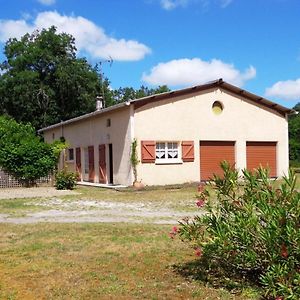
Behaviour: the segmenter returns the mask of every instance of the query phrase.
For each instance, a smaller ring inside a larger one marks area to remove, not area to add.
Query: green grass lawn
[[[206,286],[204,282],[196,280],[192,270],[187,273],[187,266],[193,265],[196,260],[193,251],[178,239],[172,240],[168,237],[170,226],[122,224],[53,224],[41,223],[33,225],[16,225],[0,224],[0,299],[194,299],[258,299],[257,294],[250,289],[245,289],[238,295],[234,295],[225,289]]]
[[[189,299],[259,299],[260,295],[256,288],[252,288],[245,284],[236,289],[234,282],[229,282],[228,286],[234,288],[231,292],[219,286],[220,280],[212,278],[208,284],[204,279],[205,268],[198,264],[194,251],[178,239],[172,240],[167,236],[171,226],[159,225],[118,223],[100,224],[102,223],[79,224],[39,223],[14,225],[8,224],[0,224],[0,299]],[[128,203],[143,202],[155,203],[159,207],[168,207],[184,211],[195,210],[195,195],[197,191],[196,186],[174,186],[162,188],[151,188],[141,191],[136,191],[129,189],[118,191],[86,187],[77,187],[78,195],[59,197],[65,201],[83,200],[116,201]],[[34,204],[46,199],[40,198],[20,199],[0,200],[0,213],[20,215],[33,211],[50,208],[40,207]],[[228,279],[225,274],[221,281]],[[300,177],[297,185],[300,190]]]

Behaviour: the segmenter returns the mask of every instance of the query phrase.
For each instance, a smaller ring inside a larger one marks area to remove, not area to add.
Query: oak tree
[[[6,59],[0,66],[1,70],[0,74],[0,113],[9,115],[18,121],[27,122],[31,122],[36,129],[92,111],[95,107],[95,98],[101,91],[100,76],[96,69],[91,66],[84,58],[77,58],[76,53],[75,40],[71,35],[64,33],[57,33],[56,27],[52,26],[51,28],[33,32],[32,34],[26,34],[19,40],[15,38],[9,39],[6,43],[4,51]]]

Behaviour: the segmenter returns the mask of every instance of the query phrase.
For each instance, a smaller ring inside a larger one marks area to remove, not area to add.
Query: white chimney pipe
[[[96,111],[100,111],[103,107],[103,98],[101,96],[97,96],[96,99]]]

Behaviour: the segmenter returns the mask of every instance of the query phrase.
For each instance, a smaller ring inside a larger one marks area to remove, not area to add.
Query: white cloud
[[[56,0],[39,0],[37,1],[44,5],[48,5],[49,6],[55,4]]]
[[[243,72],[242,72],[235,68],[233,64],[229,64],[217,59],[213,59],[210,61],[205,61],[198,58],[188,59],[182,59],[174,60],[164,63],[160,63],[152,68],[149,74],[143,73],[142,80],[152,85],[161,85],[165,84],[171,86],[188,86],[200,84],[220,78],[233,84],[241,87],[246,81],[256,77],[256,70],[252,65]]]
[[[185,7],[190,4],[194,3],[196,4],[200,4],[205,8],[206,8],[211,4],[216,4],[222,7],[223,8],[225,8],[231,4],[233,0],[160,0],[160,4],[162,8],[166,10],[171,10],[180,7]]]
[[[182,7],[186,6],[189,2],[189,0],[161,0],[160,2],[163,9],[167,10],[171,10],[177,7]]]
[[[279,81],[270,87],[266,89],[265,94],[268,97],[273,97],[280,98],[286,100],[300,100],[300,78],[299,78],[295,80]]]
[[[15,20],[17,21],[11,20],[0,20],[0,41],[3,42],[7,41],[10,38],[14,37],[18,38],[25,34],[34,30],[35,29],[24,20]]]
[[[55,11],[40,12],[31,23],[23,19],[19,20],[0,20],[0,41],[5,42],[11,37],[19,38],[23,35],[28,32],[30,33],[37,29],[48,28],[54,24],[57,28],[58,32],[67,32],[75,37],[77,49],[87,54],[93,58],[102,58],[107,59],[110,55],[114,60],[125,61],[135,61],[143,59],[146,55],[150,53],[151,49],[145,45],[134,40],[117,39],[107,35],[104,30],[91,21],[83,17],[61,15]]]

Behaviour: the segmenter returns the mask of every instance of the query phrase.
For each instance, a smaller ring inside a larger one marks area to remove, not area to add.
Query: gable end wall
[[[235,141],[235,153],[236,167],[243,170],[246,166],[246,141],[277,141],[277,173],[280,177],[288,172],[288,124],[286,118],[277,112],[259,105],[222,89],[218,88],[191,95],[186,98],[180,97],[149,103],[135,110],[134,129],[135,138],[140,142],[144,140],[163,141],[183,141],[190,140],[195,142],[195,160],[191,162],[165,165],[139,163],[138,168],[138,177],[146,184],[168,184],[181,183],[200,180],[200,165],[199,144],[200,140],[207,141]],[[224,107],[223,112],[219,115],[215,115],[212,111],[212,105],[214,101],[220,101]]]

